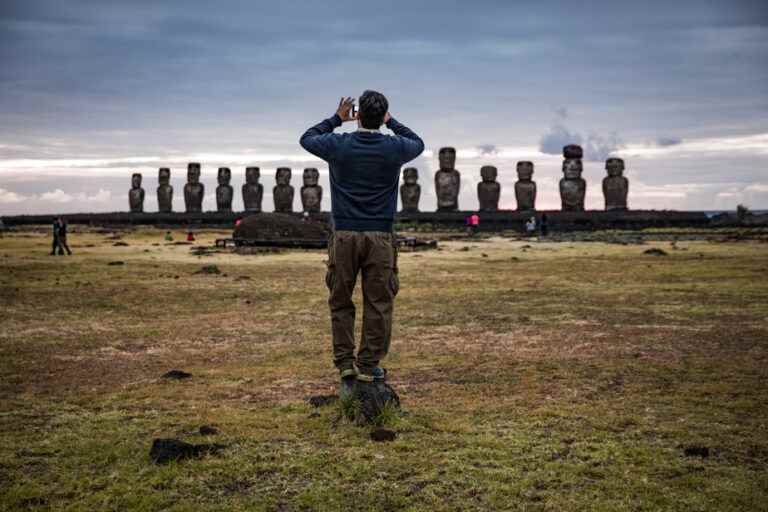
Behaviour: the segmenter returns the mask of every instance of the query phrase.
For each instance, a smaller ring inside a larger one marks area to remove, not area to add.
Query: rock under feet
[[[383,381],[376,381],[371,383],[360,381],[355,381],[352,391],[352,398],[356,401],[357,407],[354,408],[356,417],[351,419],[361,423],[376,423],[381,419],[382,413],[388,406],[396,409],[400,409],[400,401],[399,397],[395,391],[390,385]]]

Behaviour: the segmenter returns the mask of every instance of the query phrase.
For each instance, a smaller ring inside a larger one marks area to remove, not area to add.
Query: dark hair
[[[358,115],[360,120],[361,126],[368,129],[379,129],[383,122],[384,117],[388,110],[388,102],[385,96],[378,92],[370,90],[365,90],[359,99],[359,111]]]

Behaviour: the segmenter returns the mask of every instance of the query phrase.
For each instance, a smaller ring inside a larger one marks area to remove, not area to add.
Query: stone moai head
[[[517,164],[516,169],[519,181],[531,181],[534,170],[534,164],[530,161],[518,161]]]
[[[563,154],[564,158],[569,159],[583,159],[583,150],[581,146],[573,144],[570,144],[563,147]]]
[[[231,172],[230,168],[224,167],[218,168],[218,175],[217,177],[219,185],[229,185],[231,178]]]
[[[188,164],[187,177],[187,181],[191,184],[195,184],[199,183],[200,173],[200,164],[192,162]]]
[[[417,183],[418,179],[418,171],[415,167],[410,167],[403,170],[403,179],[405,183],[409,185],[413,185]]]
[[[444,147],[439,150],[439,161],[440,169],[455,169],[456,152],[455,148],[451,147]]]
[[[132,188],[137,189],[141,187],[142,181],[142,175],[139,173],[134,173],[133,175],[132,173],[132,178],[131,182],[132,184]]]
[[[246,183],[249,185],[257,185],[259,181],[260,177],[260,167],[247,167],[245,174]]]
[[[481,175],[482,181],[487,182],[492,182],[496,181],[497,176],[498,172],[496,166],[482,166],[480,171]]]
[[[605,167],[608,173],[608,175],[613,177],[622,175],[625,167],[623,159],[619,158],[608,158],[606,161]]]
[[[317,186],[319,178],[319,171],[315,168],[306,168],[303,172],[303,180],[304,186]]]
[[[582,163],[580,159],[565,159],[562,166],[562,171],[566,179],[580,179],[583,169]]]
[[[289,185],[291,177],[291,169],[287,167],[281,167],[276,170],[276,183],[279,185]]]
[[[160,185],[168,185],[170,180],[170,169],[168,168],[160,168],[159,171],[158,180]]]

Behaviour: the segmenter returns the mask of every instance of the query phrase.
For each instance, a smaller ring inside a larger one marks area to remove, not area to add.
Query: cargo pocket
[[[330,292],[331,290],[332,292],[335,281],[335,235],[333,232],[329,235],[328,246],[328,252],[327,271],[325,277],[325,283]]]
[[[329,291],[332,291],[335,281],[335,270],[332,265],[329,265],[328,269],[326,273],[325,280],[326,285]]]
[[[399,291],[400,285],[397,269],[393,269],[390,276],[389,285],[391,293],[393,297],[397,295]]]

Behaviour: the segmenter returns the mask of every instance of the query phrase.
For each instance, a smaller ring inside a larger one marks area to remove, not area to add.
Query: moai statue
[[[199,181],[200,177],[200,163],[188,163],[187,178],[187,182],[184,188],[184,193],[186,212],[202,212],[202,203],[204,195],[204,185]]]
[[[454,168],[455,164],[456,154],[455,149],[451,147],[444,147],[439,150],[439,162],[440,168],[435,175],[435,187],[437,198],[437,211],[458,211],[458,197],[460,189],[460,173]]]
[[[260,173],[259,167],[247,167],[245,175],[246,182],[242,187],[242,193],[245,212],[261,212],[263,193],[263,185],[259,183]]]
[[[219,184],[216,190],[217,212],[232,212],[233,188],[230,184],[231,178],[231,172],[230,168],[224,167],[218,168],[218,174],[217,178]]]
[[[274,212],[289,213],[293,212],[294,187],[290,185],[291,173],[291,169],[287,167],[279,167],[276,172],[276,185],[273,189]]]
[[[515,193],[518,211],[534,211],[537,190],[536,183],[531,179],[534,171],[534,164],[529,161],[519,161],[516,168],[518,176],[518,180],[515,184]]]
[[[403,183],[400,188],[400,192],[402,207],[402,211],[410,213],[419,212],[418,204],[420,199],[421,188],[418,183],[418,170],[412,166],[403,170]]]
[[[135,213],[143,213],[143,206],[145,195],[145,190],[141,187],[142,181],[142,176],[139,172],[132,175],[132,187],[129,191],[129,202],[130,212]]]
[[[562,166],[564,176],[560,181],[561,209],[564,211],[584,211],[584,204],[586,189],[586,182],[581,176],[583,170],[582,161],[583,152],[581,147],[576,145],[567,145],[563,149],[565,159]]]
[[[497,175],[497,168],[494,166],[483,166],[480,170],[482,181],[477,184],[477,190],[479,205],[479,211],[491,212],[498,211],[498,206],[500,195],[500,184],[496,181]]]
[[[303,211],[310,213],[318,213],[321,211],[322,187],[318,185],[319,173],[316,168],[305,168],[303,174],[303,185],[300,192]]]
[[[622,175],[625,168],[623,159],[617,158],[608,158],[605,165],[608,175],[604,178],[602,184],[606,210],[627,210],[627,198],[629,185],[628,179]]]
[[[158,178],[159,185],[157,189],[157,199],[159,212],[164,213],[168,213],[172,212],[172,208],[173,188],[170,184],[170,168],[160,168]]]

